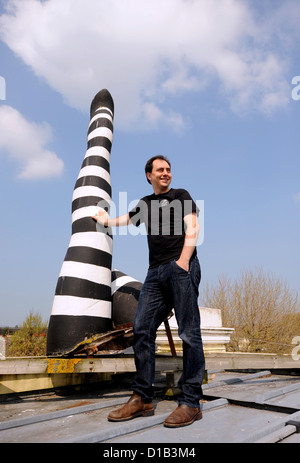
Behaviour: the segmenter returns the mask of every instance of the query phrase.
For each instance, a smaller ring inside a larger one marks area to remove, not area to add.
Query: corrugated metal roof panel
[[[105,386],[97,391],[75,393],[63,395],[54,393],[30,395],[26,394],[8,402],[3,402],[0,408],[0,442],[46,442],[98,442],[116,444],[160,443],[168,445],[172,444],[176,445],[198,443],[275,442],[300,442],[296,424],[300,421],[300,376],[274,375],[268,371],[258,372],[254,374],[221,371],[210,372],[208,384],[204,386],[203,419],[195,422],[190,426],[172,429],[163,427],[163,421],[176,406],[175,400],[168,400],[163,396],[164,384],[161,377],[156,385],[157,395],[155,402],[155,416],[145,418],[141,417],[126,422],[114,423],[106,421],[109,411],[126,402],[130,394],[128,387],[114,385],[110,390]]]

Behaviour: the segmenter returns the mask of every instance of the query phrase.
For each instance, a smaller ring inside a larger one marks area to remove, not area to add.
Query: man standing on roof
[[[186,190],[169,188],[172,178],[170,162],[163,156],[154,156],[146,163],[145,170],[147,181],[152,185],[153,194],[143,197],[134,209],[122,216],[112,219],[103,210],[93,217],[101,224],[110,227],[132,224],[138,226],[142,223],[146,225],[149,253],[149,269],[140,294],[133,327],[133,346],[135,357],[136,373],[132,386],[133,394],[125,405],[107,415],[110,421],[124,421],[139,416],[149,416],[154,414],[153,401],[153,386],[155,371],[155,344],[156,332],[161,323],[166,319],[173,307],[178,325],[178,333],[183,343],[183,372],[178,384],[181,390],[177,407],[165,421],[164,425],[168,427],[186,426],[202,418],[200,403],[202,392],[201,387],[205,369],[205,363],[200,328],[200,314],[197,300],[201,274],[196,248],[196,244],[199,231],[198,212],[196,204]]]

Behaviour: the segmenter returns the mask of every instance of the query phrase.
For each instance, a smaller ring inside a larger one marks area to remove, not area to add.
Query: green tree
[[[47,326],[47,322],[43,322],[41,317],[39,313],[34,313],[32,310],[29,315],[22,324],[21,328],[12,335],[9,350],[9,356],[42,356],[46,355],[46,342]]]

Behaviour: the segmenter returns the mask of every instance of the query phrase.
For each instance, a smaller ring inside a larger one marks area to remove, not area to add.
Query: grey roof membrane
[[[120,376],[116,375],[115,381],[99,385],[98,389],[88,390],[80,392],[46,392],[38,394],[25,394],[6,399],[0,399],[0,443],[85,443],[128,444],[149,443],[176,445],[196,443],[269,443],[281,442],[290,443],[300,443],[300,376],[279,375],[266,371],[251,373],[216,371],[208,373],[208,383],[203,386],[203,419],[185,427],[171,429],[163,426],[164,419],[177,407],[176,395],[165,395],[166,389],[165,377],[161,376],[156,380],[155,416],[149,417],[140,417],[126,422],[112,423],[107,420],[108,412],[126,402],[130,395],[130,376],[120,381]],[[177,391],[172,388],[171,393]]]

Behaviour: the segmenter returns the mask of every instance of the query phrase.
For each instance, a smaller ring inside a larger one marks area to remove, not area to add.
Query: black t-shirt
[[[141,198],[136,207],[129,212],[130,220],[133,225],[138,226],[143,222],[146,227],[149,251],[149,267],[153,268],[159,265],[167,263],[173,260],[177,260],[180,256],[184,242],[185,237],[184,218],[187,214],[194,212],[198,214],[198,208],[188,192],[183,189],[170,189],[167,193],[156,195],[154,194]],[[194,253],[196,255],[196,247]]]

